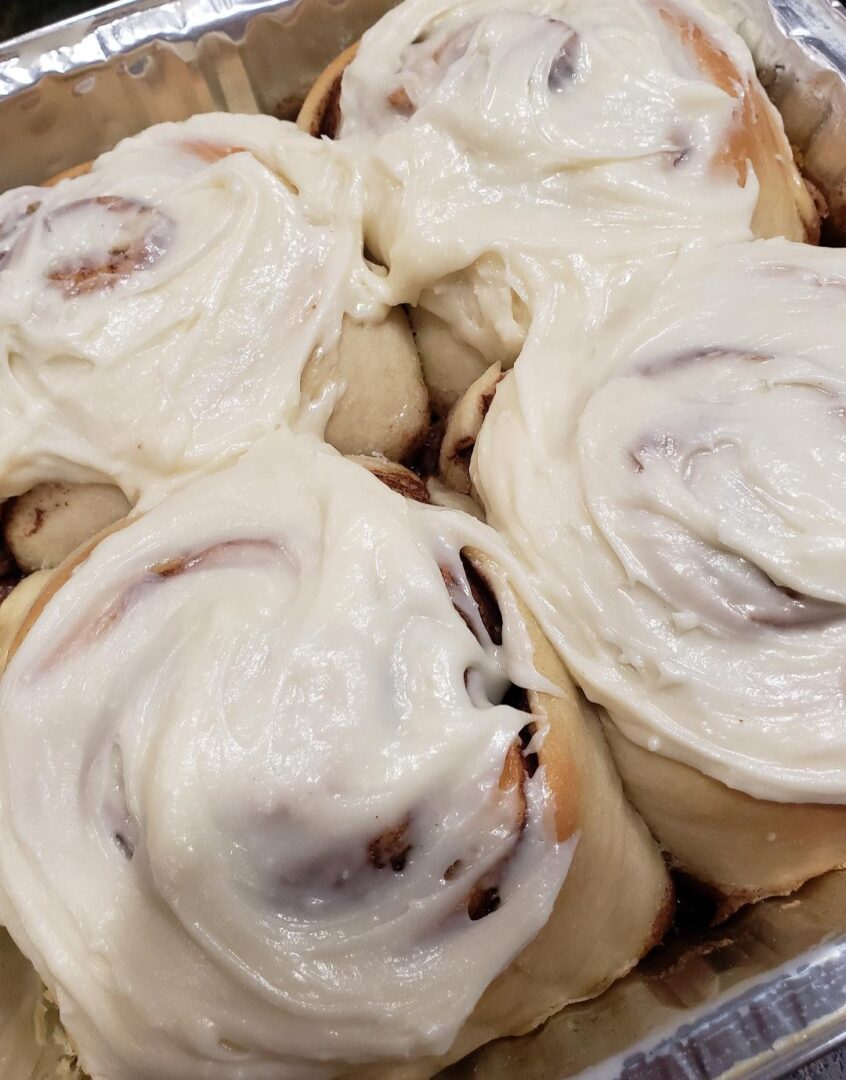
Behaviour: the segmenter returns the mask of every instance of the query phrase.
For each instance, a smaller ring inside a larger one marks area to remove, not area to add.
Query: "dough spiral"
[[[653,301],[581,342],[551,316],[514,373],[500,386],[477,443],[472,472],[493,524],[509,538],[529,567],[545,605],[543,621],[588,696],[608,710],[617,761],[640,809],[682,863],[731,894],[788,891],[805,877],[846,862],[846,734],[841,723],[846,606],[841,560],[846,510],[844,315],[846,264],[840,252],[772,240],[684,254],[657,284]],[[665,758],[720,783],[707,786],[679,771],[671,784]],[[753,838],[749,848],[726,848],[725,835],[736,827]],[[551,375],[563,366],[573,383],[565,391]],[[749,864],[767,861],[757,880]],[[704,821],[714,833],[703,841]]]
[[[422,1076],[500,1031],[525,1030],[565,1001],[591,993],[634,963],[665,926],[669,893],[662,863],[644,828],[624,804],[593,717],[534,669],[536,648],[519,604],[490,555],[507,557],[488,527],[459,512],[410,503],[315,439],[279,432],[225,471],[193,482],[58,569],[28,616],[0,686],[0,862],[7,924],[56,997],[64,1023],[91,1075],[121,1078],[332,1076],[369,1062],[413,1058]],[[594,833],[612,826],[621,855],[610,871],[642,886],[620,914],[617,890],[598,904],[583,881],[601,872]],[[534,990],[517,1005],[506,987],[486,998],[481,1022],[466,1024],[481,996],[518,953],[549,928],[517,972]],[[581,853],[574,896],[563,889],[576,850]],[[571,944],[569,934],[585,919],[597,933]],[[531,973],[555,956],[554,968],[535,986]]]
[[[132,500],[230,460],[263,434],[298,416],[301,370],[315,351],[330,351],[339,338],[343,316],[378,312],[366,288],[360,236],[354,221],[355,189],[338,161],[292,127],[266,116],[202,115],[180,123],[156,125],[101,156],[88,171],[50,187],[16,189],[0,197],[0,499],[18,495],[42,481],[81,482],[111,480]]]
[[[369,247],[388,268],[391,300],[417,304],[413,319],[433,401],[444,412],[491,362],[510,366],[521,349],[545,274],[573,273],[593,285],[619,287],[645,261],[706,240],[714,244],[777,235],[814,240],[819,230],[816,209],[794,164],[779,115],[766,98],[745,45],[727,26],[687,0],[513,0],[492,6],[483,0],[407,0],[385,16],[318,84],[300,119],[305,128],[323,131],[329,115],[334,133],[362,160],[368,196],[363,230]]]

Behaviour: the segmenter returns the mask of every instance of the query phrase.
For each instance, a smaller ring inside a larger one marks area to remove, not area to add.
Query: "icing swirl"
[[[97,546],[50,599],[12,660],[0,687],[0,863],[9,925],[57,997],[63,1020],[89,1071],[121,1080],[331,1076],[352,1063],[444,1051],[487,985],[543,926],[567,872],[574,842],[558,843],[543,767],[535,769],[541,729],[520,749],[526,714],[502,701],[510,684],[539,685],[516,607],[502,602],[502,628],[489,620],[461,552],[468,545],[508,559],[490,528],[456,511],[409,502],[313,438],[280,432],[250,450],[234,466],[188,484]]]
[[[22,188],[0,197],[0,499],[14,495],[43,480],[79,481],[113,479],[130,499],[231,459],[263,434],[297,417],[302,367],[316,349],[330,349],[338,337],[344,312],[366,312],[370,303],[356,217],[356,186],[339,158],[292,127],[265,116],[202,115],[178,124],[161,124],[127,140],[95,162],[90,171],[50,188]]]
[[[801,188],[778,116],[758,86],[749,52],[737,35],[690,3],[649,0],[505,0],[493,7],[485,0],[406,0],[364,35],[358,53],[344,75],[341,94],[341,142],[361,149],[369,195],[365,229],[368,244],[390,269],[387,284],[392,301],[415,302],[446,321],[458,337],[492,361],[510,365],[520,350],[545,272],[574,271],[585,280],[623,281],[648,253],[658,256],[704,240],[719,243],[749,239],[760,188],[747,160],[756,155],[747,140],[773,131],[769,156],[784,155],[785,186]]]
[[[481,433],[471,468],[493,524],[508,536],[534,574],[549,631],[588,695],[604,706],[627,737],[757,797],[790,802],[843,802],[846,779],[846,737],[841,720],[844,686],[842,655],[846,646],[846,579],[841,568],[846,511],[846,380],[842,344],[846,328],[846,262],[840,252],[773,240],[685,254],[659,282],[652,302],[586,336],[552,298],[516,371],[501,385]]]

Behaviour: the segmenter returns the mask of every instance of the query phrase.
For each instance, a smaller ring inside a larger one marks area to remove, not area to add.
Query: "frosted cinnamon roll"
[[[522,345],[535,302],[537,269],[572,263],[582,277],[603,281],[609,273],[623,281],[641,259],[705,240],[714,243],[781,234],[796,240],[814,239],[819,228],[815,206],[793,162],[780,118],[757,80],[749,51],[737,35],[689,0],[508,0],[493,6],[486,0],[407,0],[382,18],[319,82],[300,119],[304,127],[334,133],[351,146],[364,143],[370,193],[364,232],[370,249],[389,267],[394,296],[418,305],[416,331],[434,400],[444,412],[492,361],[509,367]]]
[[[846,648],[846,582],[840,569],[846,518],[846,412],[846,260],[841,252],[773,240],[685,254],[658,284],[654,303],[581,345],[581,362],[569,365],[570,387],[565,394],[549,375],[572,362],[579,333],[550,317],[517,368],[500,386],[480,434],[471,470],[492,523],[505,534],[530,570],[546,605],[542,615],[560,652],[589,697],[607,710],[609,739],[628,792],[678,865],[719,893],[722,914],[748,899],[791,891],[808,878],[846,862],[846,732],[842,723],[843,653]]]
[[[0,687],[0,903],[12,935],[46,981],[83,1067],[97,1080],[179,1080],[386,1074],[396,1063],[422,1077],[497,1034],[523,1032],[566,1001],[594,993],[629,967],[664,932],[670,896],[664,865],[645,827],[625,802],[595,718],[579,697],[516,594],[497,535],[472,517],[408,500],[316,439],[282,432],[254,447],[230,468],[191,482],[143,515],[77,554],[53,575],[24,623]]]
[[[386,328],[383,307],[372,300],[357,221],[357,188],[340,161],[289,125],[261,116],[206,115],[148,129],[52,187],[18,189],[0,196],[0,499],[20,494],[40,482],[114,482],[130,500],[230,460],[261,436],[310,412],[307,398],[320,397],[324,420],[334,404],[360,436],[340,440],[344,449],[402,455],[412,452],[428,427],[428,402],[409,328],[399,316]],[[365,418],[354,400],[361,384],[388,383],[397,395]],[[319,363],[320,378],[311,377],[306,400],[301,396],[301,375]]]

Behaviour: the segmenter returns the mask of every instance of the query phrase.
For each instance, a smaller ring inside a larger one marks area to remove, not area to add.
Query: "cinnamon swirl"
[[[443,413],[493,361],[510,367],[521,347],[536,303],[538,271],[565,266],[592,282],[624,281],[645,256],[673,252],[687,244],[783,235],[796,240],[816,239],[819,224],[814,203],[798,173],[779,116],[758,82],[749,52],[735,33],[687,0],[520,0],[492,5],[485,0],[407,0],[382,18],[319,82],[300,119],[304,128],[335,134],[365,157],[368,197],[364,237],[388,269],[393,299],[419,305],[412,317],[434,403]]]
[[[584,334],[551,303],[517,369],[501,384],[480,434],[471,470],[492,522],[521,554],[545,603],[544,621],[580,685],[607,711],[611,744],[629,794],[678,865],[721,893],[723,914],[745,900],[790,891],[811,876],[846,863],[846,736],[842,722],[846,638],[846,593],[841,575],[846,485],[846,373],[842,345],[846,332],[846,261],[841,252],[772,240],[684,254],[658,284],[652,304],[608,325],[603,334]],[[550,374],[567,369],[568,389]]]
[[[280,431],[216,474],[196,480],[73,557],[52,576],[22,628],[0,687],[0,904],[13,936],[47,982],[84,1069],[110,1080],[380,1075],[402,1063],[403,1074],[424,1076],[494,1036],[528,1029],[567,1001],[593,994],[631,965],[664,931],[670,897],[665,868],[647,831],[625,802],[596,722],[515,593],[507,554],[490,529],[467,515],[407,500],[312,437]],[[404,491],[423,494],[410,473]],[[395,464],[383,478],[403,484]]]
[[[19,495],[40,482],[114,482],[132,502],[195,473],[217,468],[281,423],[310,423],[346,421],[342,449],[403,456],[414,451],[428,427],[428,402],[409,328],[398,315],[384,324],[385,307],[374,298],[361,248],[356,184],[340,159],[292,127],[269,117],[214,115],[149,128],[53,186],[17,189],[0,196],[0,499]],[[378,414],[364,414],[355,397],[362,382],[387,386]],[[316,363],[321,375],[308,380],[309,397],[322,399],[319,411],[301,397],[301,375]]]

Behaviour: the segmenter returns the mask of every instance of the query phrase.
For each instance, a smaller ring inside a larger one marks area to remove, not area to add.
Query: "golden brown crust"
[[[297,124],[301,129],[315,137],[325,136],[331,139],[336,137],[340,123],[340,103],[341,83],[344,72],[356,55],[358,48],[357,41],[334,59],[324,70],[313,85],[304,102],[297,118]]]
[[[603,727],[630,801],[642,815],[676,867],[705,889],[716,902],[715,922],[723,920],[742,906],[770,896],[789,895],[810,879],[828,871],[846,867],[846,806],[816,804],[782,803],[757,799],[728,787],[689,766],[654,753],[629,741],[607,719]]]
[[[67,581],[75,569],[86,559],[102,540],[128,525],[134,519],[126,517],[105,528],[70,554],[50,575],[41,591],[28,610],[9,648],[6,663],[8,664],[49,601]]]
[[[47,180],[43,181],[41,186],[50,187],[54,186],[66,179],[72,179],[89,173],[93,166],[93,161],[89,161],[71,167],[56,174]]]
[[[714,85],[737,101],[733,123],[727,141],[713,162],[716,167],[730,168],[735,174],[739,185],[746,186],[750,163],[759,183],[760,192],[752,224],[753,234],[758,238],[784,236],[793,240],[814,243],[819,241],[820,221],[814,201],[803,181],[776,113],[758,82],[748,83],[730,59],[700,27],[671,5],[659,4],[659,12],[666,25],[677,34],[683,46],[691,54],[700,70]]]

